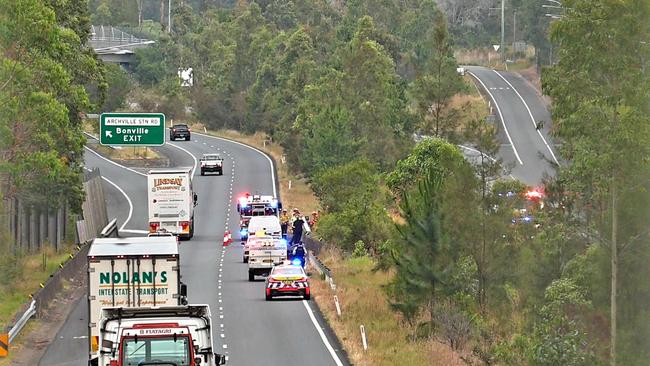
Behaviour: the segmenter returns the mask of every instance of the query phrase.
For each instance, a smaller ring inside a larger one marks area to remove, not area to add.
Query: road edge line
[[[117,232],[123,230],[126,225],[130,220],[132,218],[133,210],[133,204],[130,198],[122,188],[107,178],[102,175],[102,179],[114,186],[119,192],[123,194],[125,198],[126,198],[129,205],[129,212],[127,217],[124,222],[120,227]]]
[[[302,302],[307,311],[308,314],[313,324],[330,354],[337,366],[344,366],[338,355],[327,338],[324,332],[320,326],[311,308],[306,300],[302,300]]]
[[[524,105],[529,115],[534,126],[536,127],[536,122],[529,107],[522,96],[514,86],[502,75],[497,71],[493,70],[497,75],[507,83],[518,96],[521,101]],[[536,131],[544,143],[557,165],[561,165],[560,164],[554,153],[546,140],[542,135],[540,130],[536,128]]]
[[[524,165],[511,138],[507,128],[500,108],[493,94],[489,90],[482,80],[475,75],[472,71],[467,70],[468,73],[481,84],[484,89],[490,96],[493,102],[496,107],[505,132],[508,139],[513,149],[515,155],[520,165]]]
[[[108,162],[121,168],[132,172],[142,176],[146,177],[146,174],[137,171],[133,169],[120,164],[109,159],[103,156],[86,145],[84,145],[84,148],[91,152],[101,159],[102,159]]]
[[[177,148],[191,156],[194,161],[194,165],[192,171],[192,176],[194,176],[197,168],[198,164],[197,158],[190,152],[188,150],[170,142],[168,144],[173,147]]]
[[[268,154],[261,150],[257,148],[247,144],[237,141],[226,138],[197,132],[192,132],[198,135],[216,139],[232,143],[248,148],[257,152],[264,156],[269,162],[271,169],[271,176],[273,183],[273,196],[278,198],[278,181],[276,180],[275,165],[273,160]]]

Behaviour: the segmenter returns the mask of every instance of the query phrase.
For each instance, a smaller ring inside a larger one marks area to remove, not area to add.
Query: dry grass
[[[0,287],[0,329],[4,329],[12,320],[15,314],[20,308],[24,304],[29,300],[29,295],[37,291],[40,283],[44,283],[49,277],[53,273],[58,269],[60,264],[67,260],[69,256],[69,252],[63,250],[57,253],[52,249],[48,247],[41,252],[24,256],[18,259],[14,268],[10,269],[6,268],[1,268],[4,273],[13,273],[16,280],[3,281]],[[45,267],[43,266],[44,262],[45,255]]]
[[[230,139],[244,143],[257,148],[272,156],[276,163],[276,168],[280,184],[280,194],[284,207],[288,208],[293,207],[299,208],[301,212],[307,214],[313,211],[320,210],[320,206],[309,185],[301,178],[289,172],[288,165],[284,163],[283,157],[284,153],[282,147],[278,144],[270,141],[264,133],[258,132],[252,135],[246,135],[240,132],[232,130],[226,130],[212,131],[208,130],[207,134]],[[204,131],[204,126],[199,123],[194,123],[190,127],[196,131]],[[288,181],[291,181],[291,190],[289,188]]]
[[[408,335],[413,333],[413,328],[401,321],[399,316],[389,308],[389,304],[383,292],[383,286],[390,282],[391,272],[373,271],[374,263],[369,257],[343,259],[335,250],[326,250],[321,253],[320,257],[332,271],[337,286],[336,292],[342,307],[341,319],[337,316],[333,298],[334,293],[326,282],[316,278],[312,282],[314,296],[321,310],[343,344],[353,365],[402,365],[417,366],[421,365],[446,366],[465,365],[458,355],[446,345],[434,340],[409,340]],[[359,328],[362,323],[365,328],[369,347],[367,351],[363,350]]]
[[[95,149],[103,155],[107,156],[112,159],[123,160],[138,160],[155,159],[159,159],[160,155],[155,151],[146,147],[124,147],[117,149],[113,149],[106,146],[97,145]]]

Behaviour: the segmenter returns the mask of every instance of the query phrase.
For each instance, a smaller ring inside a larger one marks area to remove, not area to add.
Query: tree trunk
[[[138,26],[141,27],[142,25],[142,19],[143,5],[143,1],[145,0],[139,0],[137,1],[138,11]]]
[[[617,187],[614,182],[612,189],[612,216],[611,239],[611,282],[610,315],[611,321],[610,336],[611,340],[610,355],[610,366],[616,366],[616,352],[617,330],[617,283],[618,261],[617,234],[618,229],[617,206]]]
[[[160,23],[164,32],[165,29],[165,0],[160,0]]]

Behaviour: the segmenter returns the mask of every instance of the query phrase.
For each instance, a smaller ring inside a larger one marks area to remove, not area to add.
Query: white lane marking
[[[488,93],[492,99],[496,107],[500,117],[504,130],[516,157],[520,165],[524,165],[511,138],[507,128],[500,108],[494,96],[487,87],[482,80],[475,75],[475,74],[470,71],[467,72],[474,77],[483,87]]]
[[[127,201],[129,205],[129,211],[128,215],[126,219],[118,230],[118,231],[122,231],[126,225],[130,220],[132,216],[133,210],[133,205],[131,200],[124,190],[116,184],[107,178],[103,176],[102,175],[102,179],[103,179],[107,182],[115,187],[118,191],[122,193],[127,200]]]
[[[497,71],[493,70],[497,75],[507,83],[518,96],[521,101],[524,105],[531,119],[533,126],[536,127],[536,123],[531,111],[524,99],[515,87],[504,77]],[[540,130],[536,129],[536,131],[549,151],[554,160],[558,165],[560,164],[554,153],[544,137],[543,136]]]
[[[277,192],[275,176],[275,170],[273,162],[271,158],[265,153],[258,149],[248,145],[235,141],[205,134],[198,134],[200,135],[228,142],[243,146],[247,148],[257,152],[264,156],[268,161],[270,165],[271,176],[273,191],[273,196],[275,197],[277,196]],[[230,154],[227,155],[230,156]]]
[[[169,145],[181,150],[190,155],[194,161],[194,165],[192,171],[192,176],[194,176],[196,170],[198,165],[198,162],[194,154],[191,153],[191,152],[184,148],[176,145],[176,144],[169,143]]]
[[[91,149],[86,146],[83,147],[97,156],[101,159],[106,161],[121,168],[122,168],[137,174],[146,177],[146,174],[137,171],[133,169],[120,164],[113,161],[109,159],[104,157],[100,154]]]
[[[337,366],[343,366],[343,364],[331,345],[329,341],[318,323],[311,309],[306,300],[301,300],[306,309],[312,322],[313,323],[321,338]]]
[[[71,338],[76,339],[86,339],[89,337],[87,336],[74,336]]]
[[[223,333],[221,333],[220,336],[221,338],[225,338],[225,334]]]

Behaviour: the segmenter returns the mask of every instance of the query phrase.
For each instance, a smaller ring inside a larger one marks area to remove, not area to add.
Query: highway
[[[540,185],[544,176],[555,176],[554,166],[560,163],[560,158],[551,142],[550,136],[551,119],[550,114],[535,89],[514,73],[499,71],[477,66],[463,66],[474,77],[479,87],[491,98],[491,103],[498,120],[498,139],[502,143],[498,156],[506,167],[510,167],[510,174],[514,177],[531,186]],[[543,128],[537,130],[535,124],[540,121],[544,121]]]
[[[198,194],[198,205],[195,212],[195,237],[180,244],[182,281],[188,285],[189,303],[209,304],[212,312],[215,352],[228,355],[228,365],[348,365],[347,360],[313,303],[297,299],[283,299],[267,302],[264,298],[264,283],[261,279],[253,283],[248,282],[246,265],[242,263],[241,245],[238,240],[224,249],[222,245],[224,230],[237,230],[239,219],[234,202],[240,192],[276,194],[276,184],[271,160],[260,152],[235,142],[194,133],[190,142],[168,142],[159,150],[170,158],[173,166],[195,166],[202,153],[217,152],[225,159],[223,176],[210,175],[201,177],[197,170],[194,176],[194,187]],[[141,171],[120,166],[87,149],[84,157],[86,168],[98,167],[105,179],[105,189],[109,203],[109,217],[117,217],[123,235],[141,235],[147,227],[147,210],[146,179]],[[87,359],[87,300],[83,297],[74,307],[65,323],[47,349],[39,364],[45,366],[83,365]]]

